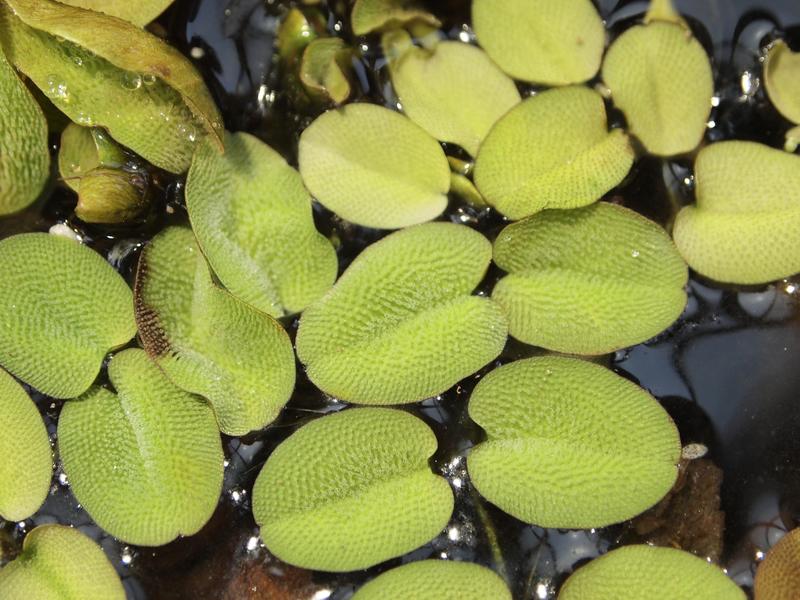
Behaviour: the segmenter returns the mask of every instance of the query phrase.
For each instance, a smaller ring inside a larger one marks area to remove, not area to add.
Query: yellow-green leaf
[[[430,223],[396,232],[369,247],[360,254],[331,290],[303,313],[296,340],[298,357],[305,364],[308,377],[325,392],[348,401],[365,404],[399,404],[417,401],[442,393],[498,356],[506,342],[507,328],[499,307],[488,299],[470,295],[483,277],[490,262],[491,246],[482,235],[464,226],[450,223]]]
[[[697,156],[695,171],[697,204],[683,208],[676,218],[673,234],[678,249],[692,268],[704,276],[719,281],[743,284],[763,283],[786,277],[800,271],[800,228],[796,225],[800,220],[800,157],[753,142],[729,141],[706,146]]]
[[[63,3],[73,6],[100,12],[120,18],[143,27],[155,19],[171,4],[174,0],[138,0],[134,1],[128,0],[58,0]]]
[[[213,283],[209,269],[190,230],[180,227],[169,227],[158,234],[144,250],[140,259],[135,288],[136,316],[143,345],[152,358],[179,387],[208,399],[214,408],[221,431],[230,435],[241,435],[264,426],[274,420],[291,395],[295,379],[294,354],[287,334],[279,324],[266,314],[239,300]]]
[[[143,215],[149,205],[149,195],[145,188],[140,174],[117,169],[95,168],[80,179],[79,199],[75,211],[76,216],[87,223],[116,224],[127,223]]]
[[[800,528],[795,528],[782,537],[775,546],[770,549],[764,561],[759,565],[756,573],[754,590],[757,600],[796,600],[798,590],[800,590]]]
[[[364,569],[413,550],[435,537],[449,521],[453,507],[453,496],[447,481],[432,473],[428,461],[437,448],[436,437],[424,422],[405,412],[382,408],[357,408],[322,417],[302,427],[279,446],[269,457],[256,481],[253,492],[253,512],[266,547],[281,560],[305,568],[338,572]]]
[[[71,239],[42,233],[18,234],[0,241],[0,331],[0,366],[43,393],[58,398],[70,398],[82,394],[96,378],[103,359],[108,351],[129,341],[136,331],[131,290],[123,279],[100,255]]]
[[[350,95],[351,89],[347,74],[350,70],[351,51],[345,47],[343,40],[339,38],[320,38],[312,41],[304,50],[300,69],[300,79],[308,92],[314,97],[339,104],[344,103]]]
[[[80,188],[80,179],[96,167],[103,166],[114,168],[120,168],[126,160],[125,152],[101,129],[85,127],[70,122],[62,133],[58,157],[59,172],[65,183],[77,193]]]
[[[20,521],[33,515],[43,503],[49,490],[53,465],[48,435],[38,409],[21,386],[1,368],[0,371],[0,519]]]
[[[376,105],[360,103],[329,111],[318,118],[302,133],[299,144],[299,167],[304,183],[315,198],[342,218],[357,224],[375,228],[394,229],[429,221],[443,212],[446,207],[449,187],[449,167],[444,153],[436,140],[403,115]]]
[[[786,43],[780,40],[770,47],[764,63],[764,79],[766,90],[770,100],[777,110],[787,119],[796,124],[800,124],[800,53],[792,52]]]
[[[351,24],[353,31],[356,35],[365,35],[371,32],[404,25],[415,22],[421,22],[437,28],[441,25],[438,19],[422,8],[419,4],[405,0],[356,0],[351,13]]]
[[[473,26],[479,42],[489,55],[507,74],[516,79],[547,85],[564,85],[583,82],[592,79],[599,69],[605,44],[605,30],[601,19],[591,0],[502,0],[473,0],[472,7]]]
[[[575,208],[593,203],[623,180],[633,162],[633,152],[627,135],[620,129],[608,130],[605,106],[599,94],[587,88],[575,86],[547,91],[526,100],[510,111],[495,125],[482,145],[475,166],[475,183],[486,200],[507,218],[518,220],[547,208]]]
[[[601,202],[591,206],[573,210],[549,210],[508,226],[499,235],[494,246],[494,261],[509,274],[495,286],[492,296],[505,310],[509,318],[510,334],[521,341],[560,352],[583,354],[602,354],[644,341],[658,334],[678,318],[686,303],[685,285],[688,278],[687,268],[669,237],[660,226],[623,207]]]

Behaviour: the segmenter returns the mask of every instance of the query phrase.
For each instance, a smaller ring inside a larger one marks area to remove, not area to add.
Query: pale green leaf
[[[651,0],[650,5],[643,21],[647,24],[653,21],[663,21],[681,25],[687,25],[675,8],[673,4],[672,0]]]
[[[347,74],[350,70],[351,51],[345,47],[343,40],[339,38],[320,38],[312,41],[304,50],[300,69],[300,79],[308,92],[314,97],[339,104],[344,103],[350,95],[351,89]]]
[[[640,545],[624,546],[608,553],[580,568],[568,578],[559,595],[559,600],[712,600],[746,600],[746,595],[720,568],[695,555],[678,549]]]
[[[21,386],[4,370],[0,369],[0,458],[0,519],[20,521],[33,515],[43,503],[49,490],[53,465],[48,435],[38,409]]]
[[[141,349],[127,349],[113,356],[109,364],[109,379],[116,393],[96,385],[79,398],[66,403],[58,420],[58,448],[73,494],[100,527],[124,542],[152,546],[165,544],[179,536],[194,534],[207,522],[217,505],[223,478],[223,454],[219,433],[212,409],[203,399],[183,391],[172,384]]]
[[[494,370],[483,378],[473,392],[469,402],[469,416],[487,432],[487,440],[471,450],[467,462],[471,480],[483,497],[518,519],[544,527],[567,528],[595,528],[627,520],[653,506],[670,490],[676,479],[681,447],[678,431],[669,416],[653,397],[639,387],[602,366],[576,359],[560,357],[541,357],[513,362]]]
[[[708,56],[702,46],[685,26],[665,21],[656,20],[646,25],[637,25],[624,32],[610,47],[603,63],[602,78],[611,92],[614,104],[624,112],[631,133],[637,137],[651,154],[667,156],[691,152],[701,141],[705,132],[713,94],[713,76]]]
[[[0,596],[5,600],[125,600],[126,594],[114,568],[98,545],[76,529],[60,525],[42,525],[32,530],[24,540],[22,554],[0,570]]]
[[[417,3],[406,0],[356,0],[351,13],[351,24],[353,31],[356,35],[364,35],[371,32],[409,24],[415,22],[422,22],[434,27],[440,27],[441,23],[431,14],[425,10]]]
[[[50,159],[47,136],[47,125],[44,115],[35,100],[9,64],[0,47],[0,216],[14,213],[25,208],[35,201],[44,187],[50,175]]]
[[[96,378],[103,359],[108,351],[129,341],[136,331],[131,290],[123,279],[100,255],[71,239],[41,233],[18,234],[0,241],[0,331],[0,366],[43,393],[58,398],[70,398],[82,394]]]
[[[479,42],[489,55],[507,74],[516,79],[548,85],[563,85],[584,82],[594,77],[600,66],[605,44],[605,27],[591,0],[504,0],[501,4],[495,0],[473,0],[472,7],[473,26]]]
[[[335,280],[338,266],[336,254],[330,242],[315,229],[312,215],[311,200],[298,173],[276,152],[256,138],[244,132],[226,136],[226,153],[220,156],[209,143],[202,144],[195,156],[187,178],[186,201],[195,234],[214,272],[231,293],[260,310],[273,316],[299,312],[329,289]]]
[[[786,277],[800,271],[800,230],[797,226],[800,216],[800,157],[753,142],[729,141],[706,146],[698,155],[695,166],[697,204],[683,208],[676,218],[673,234],[678,249],[693,269],[708,278],[731,283],[750,284],[764,283]]]
[[[294,356],[289,338],[281,326],[270,317],[236,298],[213,283],[209,269],[189,229],[170,226],[158,234],[144,250],[140,259],[135,288],[136,314],[142,342],[148,353],[179,387],[208,399],[214,408],[221,431],[230,435],[241,435],[264,426],[274,420],[291,395],[295,379]]]
[[[80,178],[79,202],[75,209],[76,216],[87,223],[114,224],[128,223],[142,216],[149,206],[149,196],[143,186],[141,174],[117,169],[101,168],[94,169]]]
[[[623,207],[602,202],[582,209],[546,211],[504,228],[494,244],[494,261],[509,274],[495,286],[492,296],[508,313],[510,334],[521,341],[560,352],[583,354],[602,354],[645,341],[661,332],[678,318],[686,303],[687,268],[667,234],[660,226]]]
[[[767,53],[763,68],[765,87],[770,100],[777,110],[787,119],[796,124],[800,124],[800,52],[793,52],[785,42],[779,40],[772,45]]]
[[[155,19],[174,1],[172,0],[59,0],[60,2],[73,6],[96,11],[120,18],[143,27]]]
[[[769,551],[764,561],[759,564],[756,574],[754,585],[755,597],[759,600],[796,600],[797,592],[800,588],[800,528],[796,528],[784,535]]]
[[[483,197],[469,178],[459,173],[451,172],[451,181],[450,185],[452,193],[461,198],[473,207],[480,208],[486,208],[488,205]]]
[[[256,481],[253,492],[253,514],[261,529],[261,536],[269,551],[285,562],[305,568],[337,572],[363,569],[409,552],[434,538],[447,525],[453,509],[453,495],[446,480],[432,473],[428,461],[437,448],[436,437],[425,423],[408,413],[384,408],[357,408],[320,418],[302,427],[279,446],[269,457]]]
[[[506,342],[507,326],[499,307],[489,299],[470,295],[483,277],[490,262],[491,249],[488,241],[480,234],[464,226],[448,223],[429,223],[397,232],[370,246],[360,254],[332,289],[302,314],[296,342],[298,356],[305,365],[309,378],[326,393],[351,402],[366,404],[398,404],[417,401],[442,393],[498,356]]]
[[[99,166],[104,166],[112,168],[120,168],[127,160],[124,152],[108,135],[105,131],[99,128],[90,128],[81,126],[70,122],[62,132],[58,158],[59,172],[65,183],[77,193],[80,188],[80,178]]]
[[[599,94],[587,88],[575,86],[547,91],[526,100],[506,114],[494,127],[483,144],[475,165],[475,182],[480,192],[497,210],[510,219],[518,220],[547,208],[575,208],[593,203],[623,180],[633,163],[633,152],[627,135],[620,129],[608,130],[605,107]]]
[[[299,167],[304,183],[315,198],[342,218],[360,225],[388,229],[399,228],[432,220],[446,209],[449,184],[449,170],[447,160],[439,144],[422,129],[401,114],[376,105],[360,103],[327,112],[318,118],[302,133],[299,144]]]

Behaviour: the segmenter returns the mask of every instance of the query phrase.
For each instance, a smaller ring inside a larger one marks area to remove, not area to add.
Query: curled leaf
[[[135,287],[136,316],[144,349],[174,383],[183,389],[207,398],[212,404],[221,430],[230,435],[241,435],[264,426],[274,420],[292,393],[295,379],[294,356],[289,338],[281,326],[270,317],[236,298],[213,283],[209,269],[189,229],[170,226],[158,234],[144,250],[140,258]]]
[[[753,142],[731,141],[712,144],[699,152],[695,166],[697,205],[683,208],[676,218],[673,233],[676,245],[691,267],[701,274],[712,279],[731,283],[750,284],[764,283],[785,277],[800,271],[800,231],[797,226],[800,215],[800,157]]]
[[[587,81],[593,77],[599,69],[605,44],[605,27],[591,0],[539,0],[535,3],[528,0],[504,0],[501,4],[495,0],[473,0],[472,7],[473,26],[479,42],[489,55],[507,74],[516,79],[547,85],[565,85]]]
[[[494,126],[482,146],[475,165],[475,182],[482,195],[502,214],[513,220],[521,219],[547,208],[575,208],[592,203],[622,181],[633,163],[633,153],[627,135],[620,129],[608,130],[605,107],[599,94],[587,88],[576,86],[546,91],[526,100],[510,111]]]
[[[601,202],[591,206],[568,211],[557,210],[545,211],[505,228],[494,243],[494,261],[509,274],[495,286],[492,297],[508,314],[510,334],[521,341],[560,352],[583,354],[602,354],[644,341],[661,332],[679,317],[686,303],[685,285],[688,278],[687,268],[670,239],[660,226],[623,207]]]
[[[360,103],[329,111],[318,118],[302,133],[299,144],[299,167],[304,183],[317,200],[344,219],[363,226],[390,229],[404,227],[433,219],[445,210],[449,185],[449,167],[443,151],[433,138],[403,115],[376,105]]]
[[[442,24],[431,14],[413,2],[406,0],[356,0],[351,13],[351,24],[353,31],[356,35],[364,35],[371,32],[416,22],[421,22],[437,28]]]
[[[483,277],[490,261],[490,245],[482,235],[464,226],[447,223],[429,223],[394,233],[363,251],[330,291],[302,314],[296,342],[298,356],[305,365],[309,378],[325,392],[348,401],[366,404],[401,404],[420,400],[442,393],[498,356],[506,342],[506,322],[499,309],[491,300],[470,295]]]
[[[770,100],[777,110],[787,119],[796,124],[800,124],[800,53],[793,52],[784,41],[779,40],[772,45],[767,53],[763,69],[766,90]]]
[[[80,179],[94,169],[101,166],[113,168],[120,168],[127,160],[124,152],[102,129],[84,127],[71,122],[61,134],[61,140],[58,157],[59,171],[62,178],[67,185],[77,193],[80,188]]]
[[[96,385],[79,398],[65,404],[58,423],[58,448],[73,493],[98,525],[119,539],[139,545],[162,545],[181,535],[192,535],[207,522],[217,504],[222,485],[223,457],[221,443],[213,411],[202,399],[183,391],[172,384],[141,349],[129,349],[116,354],[109,363],[109,379],[117,393]]]
[[[453,510],[453,495],[446,481],[432,473],[427,461],[437,448],[437,439],[425,423],[408,413],[384,408],[357,408],[322,417],[302,427],[279,446],[269,457],[256,481],[253,492],[253,512],[266,547],[281,560],[300,567],[335,572],[363,569],[411,551],[435,537],[447,523]]]
[[[142,27],[148,24],[161,14],[174,0],[138,0],[134,2],[127,0],[59,0],[64,4],[100,12],[123,19]]]
[[[350,70],[350,50],[346,48],[342,39],[338,38],[320,38],[312,41],[304,50],[300,69],[300,78],[306,89],[311,95],[323,100],[328,100],[338,104],[344,103],[350,95],[351,89],[347,74]]]
[[[82,394],[96,378],[103,359],[108,351],[129,341],[136,331],[131,291],[120,275],[98,254],[73,240],[42,233],[30,233],[12,236],[0,241],[0,331],[0,365],[14,375],[43,393],[58,398],[70,398]]]
[[[758,567],[755,579],[755,597],[759,600],[795,600],[800,586],[800,528],[796,528],[782,537],[777,544],[770,549],[765,559]]]
[[[87,223],[118,224],[127,223],[141,216],[147,209],[149,205],[148,193],[139,174],[115,169],[97,168],[82,177],[78,203],[75,209],[76,216]]]

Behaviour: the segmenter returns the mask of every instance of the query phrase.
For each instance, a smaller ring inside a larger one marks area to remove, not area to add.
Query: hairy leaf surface
[[[758,600],[794,600],[800,587],[800,528],[795,528],[782,537],[768,552],[766,558],[758,567],[755,579],[755,595]]]
[[[779,112],[787,119],[796,124],[800,124],[800,52],[793,52],[784,41],[777,41],[769,48],[764,65],[764,75],[765,87],[770,100]]]
[[[174,0],[138,0],[134,1],[128,0],[58,0],[63,3],[73,6],[100,12],[120,18],[143,27],[155,19],[171,4]]]

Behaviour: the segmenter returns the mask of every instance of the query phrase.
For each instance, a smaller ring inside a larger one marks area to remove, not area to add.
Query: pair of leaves
[[[356,408],[320,418],[302,427],[279,446],[269,457],[256,481],[253,492],[253,511],[267,549],[283,561],[305,568],[339,572],[363,569],[411,551],[435,537],[449,521],[453,507],[453,495],[446,480],[431,473],[428,460],[437,448],[436,436],[421,420],[404,412],[382,408]]]
[[[782,537],[778,543],[770,549],[764,561],[759,565],[755,579],[755,595],[758,600],[794,600],[800,587],[800,528],[796,528]]]
[[[296,342],[298,358],[305,364],[309,378],[326,393],[351,402],[370,404],[402,404],[437,395],[476,371],[499,355],[506,341],[507,325],[499,307],[490,300],[470,295],[483,277],[491,259],[491,245],[482,235],[464,226],[447,223],[428,223],[393,233],[362,252],[330,291],[302,314]]]
[[[340,38],[320,38],[313,41],[305,48],[300,66],[300,80],[311,95],[319,100],[329,100],[337,104],[343,104],[351,94],[351,88],[348,76],[350,69],[351,52]]]

